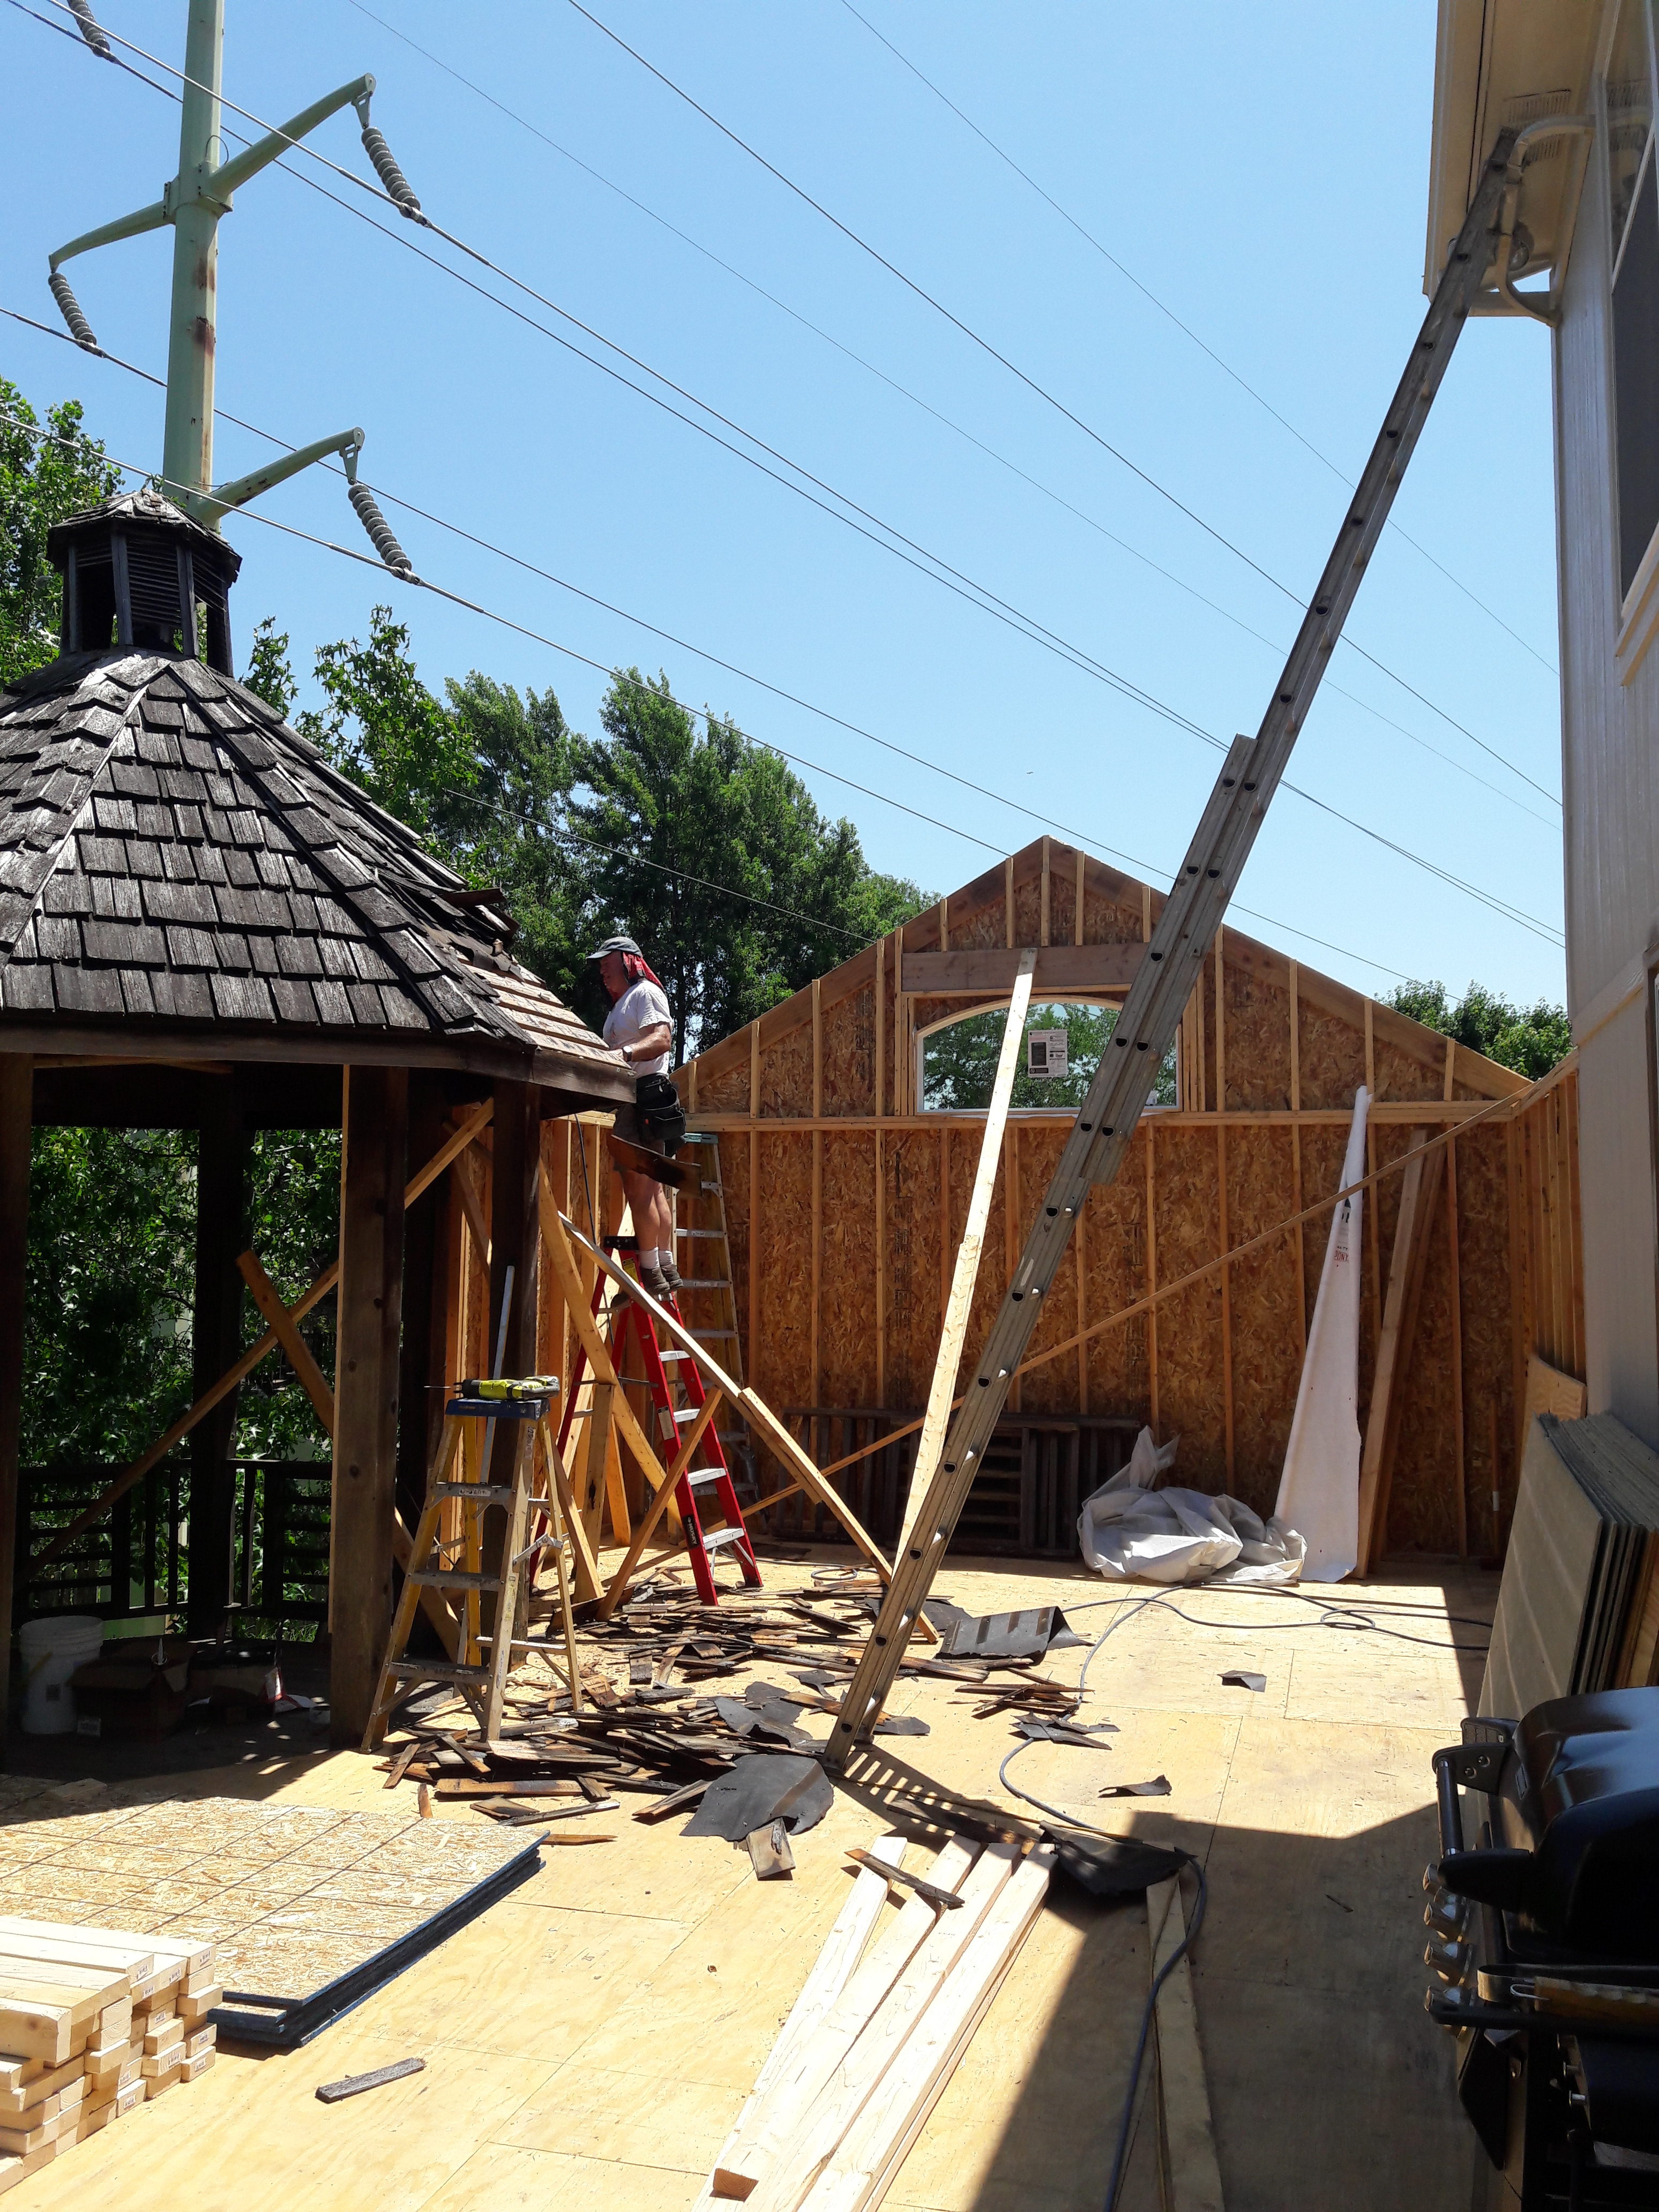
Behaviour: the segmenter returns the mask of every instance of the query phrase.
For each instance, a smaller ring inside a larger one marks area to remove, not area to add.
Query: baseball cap
[[[605,939],[588,957],[596,961],[612,952],[629,954],[642,957],[640,947],[631,937],[625,935],[616,935]]]

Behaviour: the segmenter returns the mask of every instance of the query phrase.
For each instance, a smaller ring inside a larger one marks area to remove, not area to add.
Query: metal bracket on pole
[[[946,1440],[941,1461],[904,1542],[871,1637],[843,1698],[823,1757],[838,1769],[879,1716],[1066,1248],[1089,1188],[1116,1176],[1278,784],[1281,780],[1489,261],[1515,133],[1505,131],[1491,156],[1256,737],[1235,738],[1076,1121]]]
[[[175,232],[164,448],[160,479],[170,496],[204,526],[216,530],[222,515],[319,459],[337,452],[346,459],[350,497],[383,559],[398,574],[412,574],[411,567],[366,487],[356,483],[356,459],[364,435],[360,428],[315,442],[261,469],[212,489],[214,386],[216,349],[216,233],[240,187],[296,146],[325,120],[349,106],[359,114],[364,146],[390,199],[408,218],[424,222],[419,203],[368,116],[375,80],[366,73],[321,98],[227,161],[220,159],[223,0],[189,0],[178,173],[155,203],[75,239],[49,256],[49,287],[76,344],[99,351],[94,332],[59,265],[72,257],[171,223]],[[109,38],[96,23],[87,0],[68,0],[91,52],[111,59]]]

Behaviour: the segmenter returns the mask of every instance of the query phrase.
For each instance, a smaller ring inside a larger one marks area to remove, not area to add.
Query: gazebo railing
[[[188,1458],[180,1452],[159,1463],[59,1554],[36,1571],[28,1564],[52,1535],[102,1494],[120,1469],[106,1464],[21,1468],[18,1509],[16,1622],[57,1613],[92,1613],[112,1621],[181,1613],[189,1596]],[[324,1620],[327,1611],[331,1477],[328,1462],[246,1460],[234,1463],[232,1610],[268,1621]]]

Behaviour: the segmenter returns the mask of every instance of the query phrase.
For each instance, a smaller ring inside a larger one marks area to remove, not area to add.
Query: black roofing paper
[[[792,1753],[752,1754],[740,1758],[732,1771],[710,1783],[696,1813],[683,1833],[688,1836],[717,1835],[737,1844],[755,1830],[782,1818],[792,1832],[799,1834],[818,1824],[833,1803],[833,1789],[816,1760]]]
[[[1185,1863],[1185,1855],[1139,1842],[1100,1837],[1073,1830],[1049,1828],[1044,1832],[1054,1847],[1060,1868],[1089,1894],[1103,1898],[1126,1896],[1143,1892],[1152,1884],[1175,1876]]]

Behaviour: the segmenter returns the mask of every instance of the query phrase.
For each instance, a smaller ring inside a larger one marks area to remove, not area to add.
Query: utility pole
[[[356,480],[364,432],[355,427],[318,440],[238,478],[215,486],[213,471],[218,226],[233,210],[234,192],[342,108],[352,106],[359,115],[363,144],[392,204],[409,219],[424,222],[420,205],[369,117],[375,79],[367,74],[331,92],[229,159],[222,158],[222,81],[225,0],[188,0],[178,174],[165,185],[159,199],[71,240],[50,256],[48,284],[76,343],[99,351],[92,329],[60,267],[75,256],[172,224],[174,234],[161,489],[198,523],[217,531],[222,515],[319,460],[337,453],[344,462],[350,501],[388,568],[407,576],[413,569],[368,488]],[[78,0],[71,10],[89,49],[111,60],[111,36],[94,21],[88,0]]]

